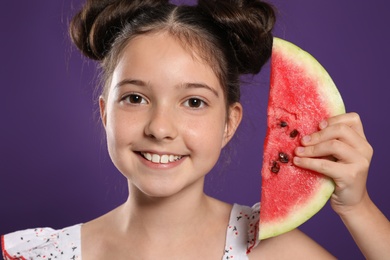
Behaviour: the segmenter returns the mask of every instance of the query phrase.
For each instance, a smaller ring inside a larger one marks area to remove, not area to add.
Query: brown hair
[[[218,77],[223,88],[228,106],[240,100],[239,76],[243,74],[256,74],[270,57],[272,48],[272,29],[275,22],[275,15],[272,6],[262,1],[256,0],[199,0],[197,5],[175,5],[166,0],[87,0],[84,6],[73,18],[70,25],[70,33],[72,40],[85,56],[101,62],[104,86],[103,95],[105,94],[111,81],[112,74],[117,64],[122,51],[130,40],[138,35],[160,31],[166,31],[180,40],[183,45],[194,51],[211,66]]]

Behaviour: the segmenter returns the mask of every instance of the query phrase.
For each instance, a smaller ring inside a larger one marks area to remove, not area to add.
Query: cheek
[[[117,157],[116,154],[118,148],[123,141],[121,140],[123,135],[121,132],[120,128],[121,127],[116,124],[117,122],[118,121],[111,117],[107,117],[106,131],[107,147],[110,155],[113,160]]]
[[[134,137],[136,133],[134,132],[137,127],[136,123],[137,121],[133,119],[129,115],[125,116],[124,114],[117,112],[112,111],[107,114],[106,134],[107,142],[109,149],[119,148],[121,146],[125,145],[129,143],[129,137]]]
[[[218,117],[214,117],[207,120],[195,121],[186,125],[188,126],[184,130],[185,135],[188,137],[184,139],[192,143],[187,143],[190,147],[194,147],[194,149],[206,150],[207,157],[208,156],[216,151],[221,149],[223,144],[225,127],[224,120],[218,120]]]

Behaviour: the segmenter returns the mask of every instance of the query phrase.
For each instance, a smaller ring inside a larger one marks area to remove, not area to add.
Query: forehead
[[[152,31],[147,33],[141,34],[130,38],[125,45],[124,49],[134,48],[134,46],[143,45],[142,49],[147,47],[151,47],[157,49],[164,45],[169,45],[173,48],[179,48],[185,52],[189,55],[196,61],[203,63],[207,63],[210,67],[214,67],[212,64],[211,60],[215,60],[210,57],[210,53],[203,48],[205,44],[200,42],[200,39],[196,40],[192,39],[188,36],[184,36],[177,33],[173,33],[168,30],[162,30]]]
[[[139,35],[131,39],[126,45],[120,55],[114,74],[114,79],[119,76],[123,77],[125,74],[135,76],[141,76],[145,78],[154,79],[158,76],[162,79],[168,80],[168,78],[186,81],[207,81],[213,85],[220,85],[219,79],[212,67],[198,55],[200,51],[196,48],[191,48],[175,37],[166,32],[158,32]]]
[[[174,40],[196,60],[208,64],[221,81],[221,85],[225,85],[222,79],[226,65],[226,62],[223,51],[218,49],[218,48],[213,41],[209,39],[210,37],[199,32],[191,30],[191,28],[181,27],[171,27],[167,27],[157,28],[146,33],[134,36],[130,38],[125,45],[127,46],[130,42],[137,38],[145,36],[153,37],[162,36],[162,38]]]

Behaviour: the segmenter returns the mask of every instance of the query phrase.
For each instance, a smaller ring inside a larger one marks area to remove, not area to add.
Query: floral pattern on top
[[[42,228],[30,229],[18,231],[2,236],[1,239],[3,258],[6,260],[30,260],[42,259],[47,260],[62,259],[81,260],[80,237],[80,229],[81,225],[77,225],[59,230],[55,230],[50,228]]]
[[[47,260],[63,259],[70,260],[81,260],[81,224],[79,224],[59,230],[55,230],[50,228],[43,228],[29,229],[15,232],[2,236],[1,239],[3,258],[6,260],[38,260],[42,259]],[[251,207],[235,204],[233,205],[228,226],[226,232],[226,239],[223,260],[247,260],[250,252],[258,243],[258,233],[260,202]]]
[[[260,207],[260,202],[251,207],[234,204],[232,210],[226,236],[226,244],[223,259],[224,260],[232,259],[237,260],[248,260],[248,255],[254,247],[258,245],[259,241],[258,236],[259,219]]]

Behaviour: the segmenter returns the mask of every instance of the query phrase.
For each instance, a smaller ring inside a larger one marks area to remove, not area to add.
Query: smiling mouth
[[[147,160],[154,163],[163,164],[171,163],[179,160],[183,158],[185,156],[172,155],[166,154],[162,155],[149,153],[144,152],[140,152],[141,155]]]

